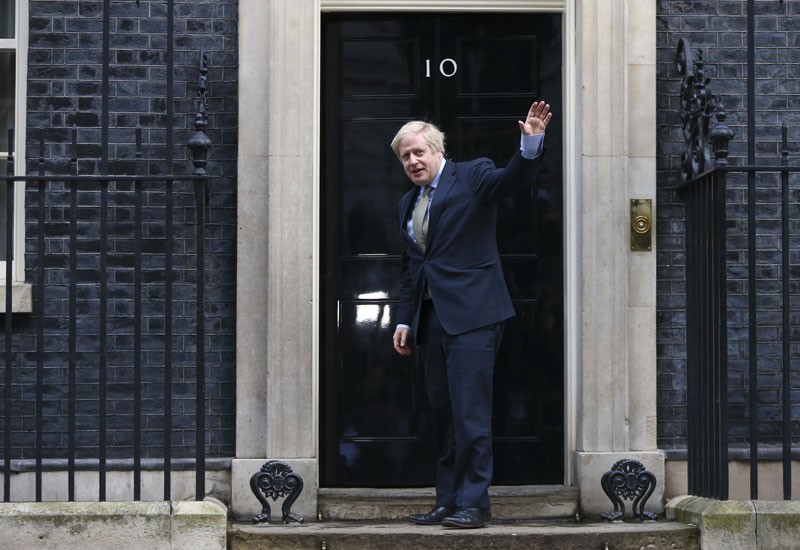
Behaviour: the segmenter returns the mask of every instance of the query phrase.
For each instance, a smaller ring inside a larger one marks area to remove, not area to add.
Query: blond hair
[[[425,121],[415,120],[404,124],[398,131],[391,143],[391,147],[395,154],[400,157],[399,149],[401,141],[407,137],[414,135],[422,135],[426,143],[434,153],[441,152],[444,156],[445,135],[433,124]]]

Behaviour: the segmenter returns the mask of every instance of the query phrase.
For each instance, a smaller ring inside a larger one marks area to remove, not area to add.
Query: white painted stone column
[[[316,225],[314,174],[317,126],[315,115],[316,89],[318,85],[316,63],[318,3],[314,1],[280,0],[239,0],[239,121],[237,290],[237,370],[236,457],[232,466],[232,507],[235,517],[253,517],[261,507],[249,488],[249,478],[268,460],[282,460],[304,479],[305,489],[291,510],[313,520],[316,516],[317,481],[316,438],[316,376],[313,359],[314,325],[314,244]],[[280,520],[280,500],[271,513]]]
[[[581,509],[590,515],[608,511],[612,506],[600,487],[601,476],[620,458],[640,460],[657,478],[659,485],[647,508],[660,511],[664,480],[664,457],[656,448],[656,332],[655,245],[649,253],[630,251],[630,199],[651,199],[655,205],[656,148],[655,97],[656,13],[654,3],[637,0],[595,0],[577,2],[576,64],[578,85],[576,122],[580,156],[578,163],[579,212],[579,265],[581,317],[575,467],[575,480],[581,492]]]

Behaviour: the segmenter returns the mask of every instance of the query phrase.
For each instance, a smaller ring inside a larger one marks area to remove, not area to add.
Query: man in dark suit
[[[418,524],[468,528],[483,527],[491,517],[488,489],[493,475],[491,419],[492,409],[493,366],[502,336],[504,321],[514,315],[500,262],[495,233],[498,202],[520,188],[532,186],[540,162],[544,132],[552,116],[548,103],[534,101],[524,121],[518,121],[521,134],[519,149],[505,168],[498,168],[487,158],[458,163],[444,159],[444,135],[432,124],[415,120],[401,127],[391,144],[414,188],[403,196],[399,204],[399,224],[405,244],[403,256],[397,327],[392,339],[398,354],[409,356],[412,339],[422,348],[425,371],[426,390],[431,406],[438,453],[435,506],[429,513],[409,515],[408,520]]]

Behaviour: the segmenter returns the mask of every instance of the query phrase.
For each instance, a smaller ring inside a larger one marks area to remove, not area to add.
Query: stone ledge
[[[728,550],[732,548],[746,548],[755,550],[790,549],[800,549],[800,501],[723,501],[691,496],[682,496],[671,499],[666,508],[668,518],[696,525],[701,530],[701,547],[705,550]]]
[[[27,283],[17,282],[12,282],[12,313],[32,313],[32,285]],[[0,313],[5,313],[6,310],[5,295],[7,287],[6,283],[0,283]]]
[[[436,526],[420,526],[402,522],[382,523],[354,522],[313,523],[301,525],[252,525],[232,523],[229,534],[230,550],[318,550],[322,548],[358,550],[446,550],[466,548],[472,550],[578,550],[610,548],[614,550],[699,550],[697,528],[676,522],[613,523],[598,523],[542,520],[517,522],[500,522],[493,519],[486,528],[473,530],[449,529]]]
[[[167,502],[82,502],[6,503],[0,505],[0,538],[3,542],[3,547],[21,550],[84,550],[88,548],[124,548],[128,550],[195,550],[199,548],[214,550],[224,550],[226,546],[227,509],[217,501],[209,500],[204,502],[189,501]]]

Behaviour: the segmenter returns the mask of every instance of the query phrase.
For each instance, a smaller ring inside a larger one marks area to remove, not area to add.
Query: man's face
[[[434,180],[438,172],[443,157],[441,151],[433,152],[420,133],[406,137],[400,142],[399,149],[400,158],[405,172],[411,181],[415,184],[421,186],[426,186]]]

